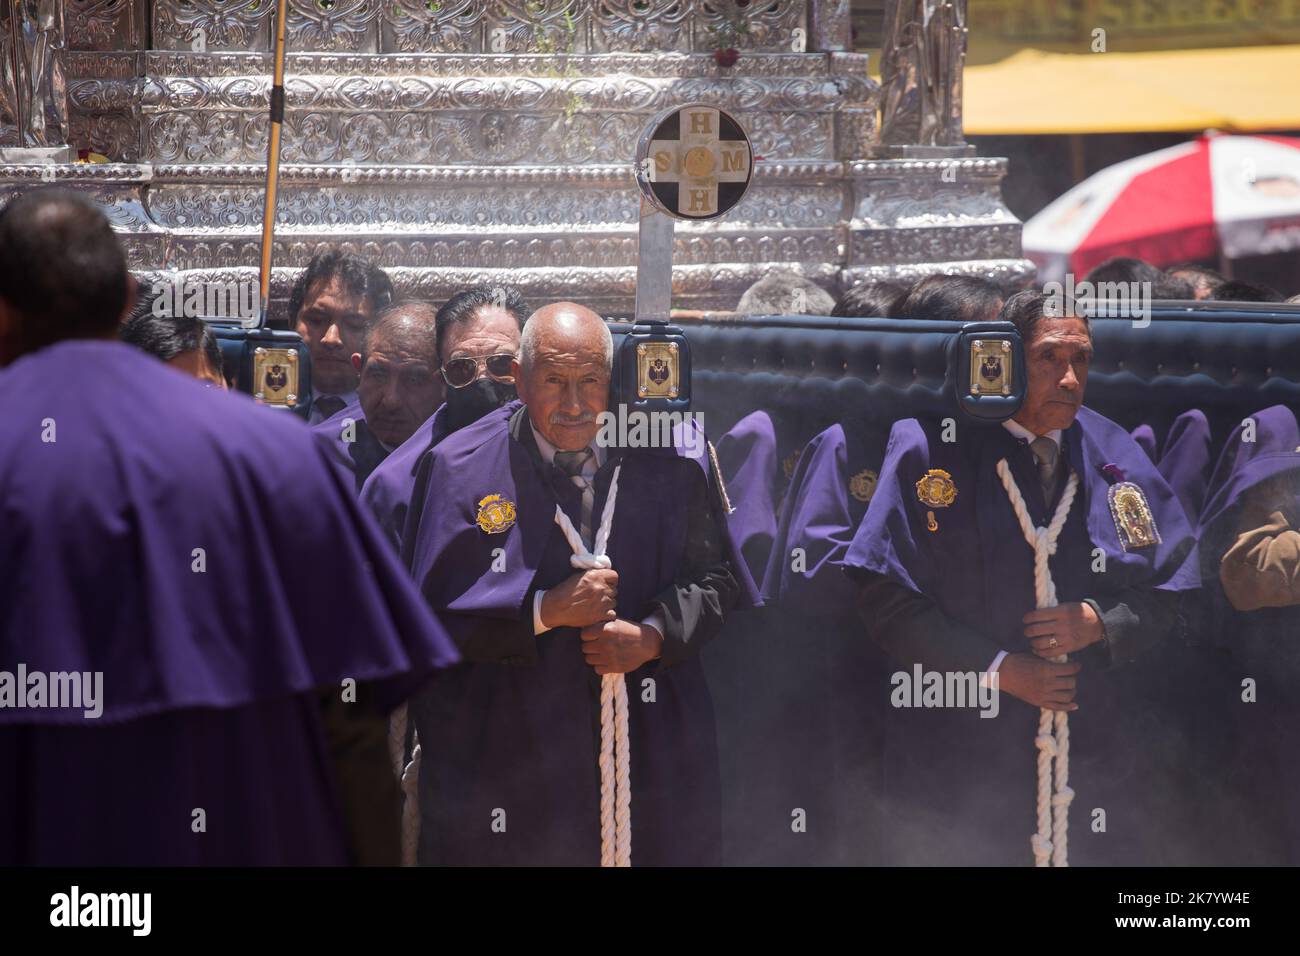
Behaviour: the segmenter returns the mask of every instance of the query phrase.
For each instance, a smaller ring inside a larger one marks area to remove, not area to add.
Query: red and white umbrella
[[[1026,222],[1023,231],[1024,254],[1039,266],[1039,281],[1063,281],[1067,272],[1081,279],[1092,268],[1111,257],[1128,255],[1161,267],[1191,260],[1224,260],[1300,249],[1300,138],[1212,134],[1110,166],[1077,185]]]

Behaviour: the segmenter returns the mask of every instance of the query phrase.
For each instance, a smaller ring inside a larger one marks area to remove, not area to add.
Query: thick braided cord
[[[604,674],[601,683],[600,731],[601,745],[599,759],[600,785],[601,866],[630,866],[631,839],[630,826],[630,768],[628,706],[625,681],[622,674]],[[621,464],[614,469],[592,552],[588,550],[579,533],[557,503],[555,519],[571,548],[571,567],[582,570],[612,567],[606,551],[614,514]]]
[[[1038,751],[1037,770],[1036,833],[1030,838],[1036,866],[1068,866],[1068,810],[1074,795],[1068,784],[1069,729],[1067,712],[1044,709],[1040,711],[1039,724],[1035,744]],[[1035,598],[1038,609],[1058,604],[1055,585],[1050,572],[1049,559],[1055,553],[1058,538],[1067,518],[1078,488],[1078,477],[1072,471],[1057,508],[1047,528],[1035,527],[1005,459],[998,461],[997,472],[1012,505],[1025,539],[1034,551]],[[1064,654],[1051,659],[1058,663],[1066,660]]]

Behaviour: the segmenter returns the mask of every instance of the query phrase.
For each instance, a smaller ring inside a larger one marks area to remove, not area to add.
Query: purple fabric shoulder
[[[758,580],[762,577],[777,529],[776,507],[778,463],[775,431],[769,415],[760,409],[743,418],[717,441],[716,448],[719,466],[732,508],[727,522],[733,538],[743,557],[752,577]]]
[[[0,375],[0,506],[5,514],[0,539],[0,660],[25,663],[29,670],[103,672],[106,721],[196,707],[234,707],[353,680],[378,682],[379,703],[389,707],[409,695],[436,668],[454,662],[457,655],[445,631],[429,611],[317,438],[297,418],[236,395],[212,390],[127,345],[74,340],[27,355]],[[80,714],[4,710],[0,721],[52,723],[80,720]]]
[[[1158,460],[1158,470],[1174,490],[1192,527],[1198,524],[1213,464],[1210,424],[1202,411],[1194,409],[1183,413],[1176,418],[1166,439],[1164,452]]]
[[[1220,454],[1210,481],[1201,518],[1201,537],[1206,538],[1221,531],[1219,527],[1234,512],[1247,491],[1263,481],[1300,467],[1300,426],[1294,413],[1285,406],[1275,405],[1257,412],[1246,419],[1229,436]]]
[[[1157,449],[1157,440],[1154,430],[1150,425],[1141,424],[1130,433],[1133,439],[1153,463],[1158,460]]]
[[[419,463],[425,452],[447,436],[446,407],[444,403],[409,438],[378,465],[364,483],[359,498],[375,517],[386,535],[400,554],[401,538],[415,483]]]

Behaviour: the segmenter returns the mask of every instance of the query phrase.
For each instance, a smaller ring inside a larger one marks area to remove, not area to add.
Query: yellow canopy
[[[998,63],[965,69],[964,124],[967,134],[1004,135],[1220,130],[1236,132],[1300,128],[1300,45],[1128,53],[1062,54],[1027,48]]]

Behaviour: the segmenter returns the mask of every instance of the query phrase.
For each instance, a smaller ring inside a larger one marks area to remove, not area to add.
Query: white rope
[[[1035,743],[1038,750],[1037,771],[1037,831],[1031,838],[1035,866],[1068,866],[1068,811],[1075,792],[1068,786],[1069,760],[1068,713],[1042,708]],[[1006,459],[997,463],[997,471],[1015,512],[1026,541],[1034,551],[1034,572],[1036,607],[1041,608],[1057,606],[1056,588],[1050,572],[1049,559],[1056,551],[1058,537],[1064,525],[1078,488],[1078,476],[1071,470],[1064,493],[1048,526],[1044,528],[1035,527],[1030,517],[1023,497],[1011,474]],[[1068,659],[1064,654],[1051,659],[1060,664]]]
[[[600,701],[601,743],[599,760],[600,782],[601,866],[630,867],[631,842],[630,823],[630,771],[627,692],[623,674],[606,674],[602,676]],[[571,564],[576,570],[607,569],[612,566],[606,552],[615,509],[620,465],[614,469],[592,551],[588,551],[580,535],[560,506],[556,506],[555,520],[572,549]]]

